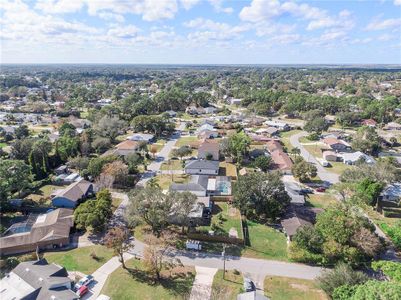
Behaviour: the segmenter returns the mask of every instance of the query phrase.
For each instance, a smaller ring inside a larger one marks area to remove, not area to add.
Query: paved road
[[[308,152],[299,141],[299,138],[306,136],[307,136],[307,132],[301,132],[290,137],[290,143],[291,143],[293,147],[295,147],[299,148],[301,152],[301,156],[307,161],[315,165],[317,169],[318,173],[318,176],[324,181],[331,184],[334,184],[339,182],[339,175],[331,172],[326,169],[317,161],[315,157]]]

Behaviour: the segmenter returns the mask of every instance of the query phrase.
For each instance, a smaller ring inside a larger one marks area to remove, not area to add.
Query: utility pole
[[[223,249],[222,253],[223,259],[223,279],[225,279],[226,263],[226,257],[225,253],[226,249],[226,245],[227,244],[223,243]]]

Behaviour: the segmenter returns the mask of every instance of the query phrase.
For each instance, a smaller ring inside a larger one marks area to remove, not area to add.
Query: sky
[[[110,63],[155,64],[401,64],[401,0],[331,0],[317,1],[273,0],[35,0],[0,0],[0,63]]]

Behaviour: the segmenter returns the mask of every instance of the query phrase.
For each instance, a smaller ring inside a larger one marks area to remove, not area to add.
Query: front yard
[[[212,292],[211,299],[214,300],[222,299],[229,300],[233,300],[237,299],[237,295],[242,292],[243,288],[243,277],[241,273],[230,270],[226,271],[225,275],[225,279],[223,279],[223,271],[219,270],[215,275],[213,281],[212,288]]]
[[[169,271],[163,271],[162,274],[163,277],[159,283],[154,283],[153,278],[147,273],[143,261],[132,259],[127,262],[128,270],[125,270],[121,267],[112,273],[108,278],[101,292],[103,294],[107,295],[113,299],[119,299],[123,300],[138,299],[145,300],[158,299],[167,300],[188,299],[191,291],[195,275],[195,271],[193,267],[179,267]]]
[[[69,271],[79,271],[86,274],[90,274],[92,273],[101,266],[114,256],[113,251],[112,250],[100,245],[95,245],[93,246],[83,247],[65,251],[48,252],[44,253],[43,257],[46,258],[49,263],[55,263],[59,265],[63,266]]]
[[[318,288],[315,281],[305,280],[292,278],[272,276],[266,276],[264,283],[264,287],[265,295],[269,297],[273,300],[329,300],[328,296],[324,292],[324,291]]]
[[[301,130],[289,130],[291,131],[281,132],[279,136],[280,136],[280,140],[283,144],[289,153],[290,153],[291,149],[293,149],[294,148],[290,142],[290,138],[291,136],[301,132]]]
[[[310,194],[306,197],[307,205],[312,206],[310,207],[322,208],[324,209],[331,205],[336,203],[338,202],[334,196],[328,193],[323,193],[325,194]]]

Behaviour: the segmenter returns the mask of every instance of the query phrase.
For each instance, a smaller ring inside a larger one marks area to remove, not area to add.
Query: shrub
[[[369,279],[364,273],[353,270],[351,266],[345,263],[338,263],[334,269],[325,271],[323,273],[318,279],[319,286],[328,294],[331,296],[336,288],[345,285],[349,285],[351,286],[360,284],[365,282]]]
[[[379,224],[381,228],[390,238],[394,244],[397,248],[401,249],[401,221],[398,222],[392,226],[385,223],[383,223]]]
[[[350,285],[346,284],[339,287],[335,288],[332,295],[332,299],[335,300],[350,300],[355,292],[355,291],[357,287],[356,285]]]
[[[401,263],[399,263],[391,261],[373,261],[372,266],[373,270],[377,271],[380,270],[388,277],[392,280],[401,283]]]

